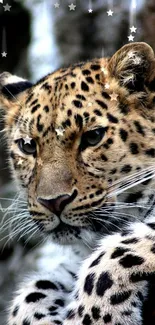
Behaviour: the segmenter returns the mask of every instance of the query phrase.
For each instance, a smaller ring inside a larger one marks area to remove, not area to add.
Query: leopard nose
[[[66,195],[58,196],[57,198],[53,199],[47,199],[39,198],[37,199],[40,204],[44,206],[53,213],[58,216],[60,216],[62,211],[63,211],[66,205],[70,203],[71,199],[71,197],[72,196],[64,194]]]

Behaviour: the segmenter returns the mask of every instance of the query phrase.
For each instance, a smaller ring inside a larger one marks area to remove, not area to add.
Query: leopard
[[[143,42],[125,44],[111,58],[97,58],[60,69],[45,76],[34,84],[20,77],[4,72],[0,76],[0,104],[4,117],[6,139],[12,175],[19,188],[19,192],[27,202],[27,208],[32,224],[36,225],[46,238],[50,238],[53,249],[49,263],[50,268],[42,264],[39,272],[31,274],[20,283],[9,309],[7,323],[11,325],[96,325],[134,325],[151,324],[154,313],[153,304],[154,290],[149,303],[150,287],[155,281],[155,221],[154,214],[155,198],[154,194],[155,174],[155,56],[151,47]]]

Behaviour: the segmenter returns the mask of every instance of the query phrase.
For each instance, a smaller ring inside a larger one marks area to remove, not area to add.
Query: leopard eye
[[[21,138],[17,140],[18,146],[21,151],[25,154],[30,155],[34,155],[36,152],[36,143],[32,138],[30,142],[31,143],[26,143],[24,139],[22,138]]]
[[[105,133],[107,130],[106,126],[105,128],[101,127],[102,128],[95,129],[91,131],[89,131],[83,134],[82,137],[80,146],[81,150],[83,150],[90,146],[94,146],[98,144],[102,139],[104,137]]]

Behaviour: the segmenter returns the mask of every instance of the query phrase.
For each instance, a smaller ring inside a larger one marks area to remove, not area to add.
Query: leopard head
[[[120,192],[143,181],[142,188],[145,182],[154,175],[155,147],[155,65],[154,54],[151,48],[145,43],[133,43],[123,47],[109,59],[104,58],[96,59],[86,63],[82,63],[59,70],[46,76],[33,85],[28,81],[5,72],[0,75],[0,105],[4,112],[5,129],[13,176],[17,179],[20,186],[20,190],[27,199],[28,210],[32,218],[45,233],[51,235],[53,239],[61,243],[78,241],[82,238],[90,241],[98,235],[111,229],[113,211],[117,201],[125,200]]]

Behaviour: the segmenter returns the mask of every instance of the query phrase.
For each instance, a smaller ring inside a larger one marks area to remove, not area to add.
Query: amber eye
[[[80,147],[81,150],[83,150],[90,146],[94,146],[98,144],[102,139],[107,129],[105,126],[105,128],[101,127],[102,128],[95,129],[91,131],[89,131],[83,134],[82,137]]]
[[[32,138],[30,142],[31,143],[26,143],[26,141],[22,138],[20,139],[17,140],[17,141],[19,149],[25,154],[30,155],[34,155],[36,152],[36,143]]]

